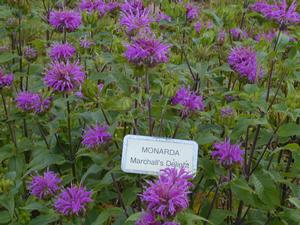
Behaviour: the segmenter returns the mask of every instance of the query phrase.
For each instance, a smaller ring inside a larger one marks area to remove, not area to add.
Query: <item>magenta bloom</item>
[[[243,163],[243,159],[244,151],[240,149],[240,145],[230,143],[230,139],[225,139],[225,141],[223,142],[218,143],[214,144],[215,151],[211,152],[211,156],[215,159],[219,161],[220,164],[226,168],[228,168],[235,164],[241,165]]]
[[[92,127],[85,131],[85,133],[83,137],[82,144],[86,146],[88,148],[92,149],[96,148],[101,145],[109,141],[112,137],[110,133],[108,131],[108,126],[101,126],[97,124],[93,127]]]
[[[19,93],[16,98],[16,104],[19,109],[25,112],[33,112],[37,114],[40,114],[46,112],[49,108],[50,110],[52,100],[51,97],[44,99],[43,98],[39,93],[35,93],[26,91]]]
[[[120,5],[120,3],[118,2],[111,1],[113,2],[108,2],[106,6],[107,6],[107,10],[108,12],[112,12],[118,9],[119,9]]]
[[[145,9],[141,10],[137,9],[134,11],[130,10],[125,12],[123,11],[121,14],[120,24],[125,27],[128,33],[130,33],[134,31],[137,31],[142,28],[149,29],[150,24],[153,22],[153,18],[150,15],[150,11],[149,9]]]
[[[191,89],[183,87],[182,88],[178,90],[176,94],[172,99],[172,104],[175,105],[179,104],[179,105],[183,106],[184,109],[182,111],[183,116],[186,116],[191,112],[199,110],[199,111],[203,111],[205,106],[204,107],[203,97],[200,95],[198,95],[194,92],[189,90]]]
[[[148,212],[144,212],[139,219],[138,221],[137,219],[136,225],[161,225],[162,223],[156,220],[155,216]]]
[[[257,62],[256,52],[250,49],[251,48],[241,47],[236,47],[235,49],[234,47],[228,57],[228,62],[231,68],[236,72],[242,77],[246,77],[250,82],[255,82],[262,75],[262,71]]]
[[[64,29],[69,32],[72,32],[76,30],[81,24],[81,16],[79,12],[71,11],[51,11],[50,14],[49,22],[51,26],[52,26],[57,30],[61,32],[65,31],[64,30]]]
[[[161,43],[158,39],[152,39],[148,38],[150,39],[140,39],[136,40],[131,44],[127,44],[126,46],[127,50],[124,54],[128,61],[139,66],[144,65],[151,67],[153,67],[159,64],[168,62],[169,58],[168,56],[169,54],[169,50],[170,46],[166,44]]]
[[[156,22],[158,22],[158,23],[164,20],[170,22],[171,22],[171,17],[162,12],[159,12],[156,17]]]
[[[286,0],[282,0],[280,4],[274,1],[274,4],[269,4],[263,1],[264,2],[258,2],[252,5],[251,8],[252,10],[262,14],[262,15],[268,19],[273,20],[280,24],[286,25],[300,22],[300,15],[296,10],[297,6],[296,1],[293,1],[289,7],[288,6]]]
[[[52,46],[49,54],[52,60],[54,61],[63,60],[67,60],[73,57],[76,53],[76,49],[71,44],[67,43],[61,44],[63,43],[57,43],[53,45]]]
[[[139,0],[125,0],[125,1],[121,6],[121,11],[126,12],[130,12],[130,11],[134,12],[139,11],[143,11],[144,9],[143,1]]]
[[[234,115],[234,110],[232,108],[228,107],[223,107],[222,109],[221,107],[220,113],[221,111],[221,116],[222,118],[226,118],[230,117]]]
[[[4,87],[10,87],[13,83],[14,78],[13,74],[5,74],[4,72],[0,67],[0,89]]]
[[[198,21],[198,22],[194,24],[194,28],[197,33],[199,33],[201,30],[202,26],[200,21]]]
[[[24,56],[27,61],[32,62],[36,60],[38,55],[38,54],[37,50],[31,47],[26,47],[24,51]]]
[[[226,36],[226,32],[223,30],[221,30],[218,34],[217,38],[217,42],[220,44],[223,44],[225,42]]]
[[[44,82],[47,87],[50,87],[59,92],[68,92],[72,91],[83,83],[85,79],[85,74],[82,70],[81,66],[78,65],[78,63],[62,62],[53,62],[51,66],[46,72],[46,74],[44,78]]]
[[[199,12],[198,8],[191,4],[186,4],[185,9],[186,7],[186,16],[187,20],[191,21],[197,18],[198,16],[199,18]]]
[[[51,171],[48,171],[44,173],[43,176],[33,176],[32,180],[28,188],[29,189],[31,194],[40,199],[44,199],[54,195],[60,189],[59,185],[61,182],[61,178],[58,177],[55,173]]]
[[[163,218],[167,218],[175,216],[178,213],[187,208],[188,208],[189,204],[188,195],[190,192],[189,190],[192,185],[188,180],[192,178],[192,175],[183,168],[177,170],[176,168],[167,168],[163,170],[162,169],[158,180],[155,182],[148,181],[148,185],[149,185],[142,195],[142,200],[146,203],[148,212],[150,212],[156,216],[160,216]]]
[[[259,41],[264,40],[268,42],[272,42],[275,37],[276,39],[276,31],[274,30],[270,30],[269,32],[257,34],[254,38],[255,40],[259,42]]]
[[[72,185],[72,186],[65,189],[60,193],[56,200],[54,204],[55,209],[60,213],[66,215],[64,216],[68,216],[77,215],[78,216],[83,214],[86,210],[87,204],[93,201],[91,197],[92,193],[91,191],[87,191],[85,187]]]
[[[92,44],[93,46],[94,44],[95,43],[85,38],[83,39],[81,39],[80,42],[80,47],[87,49],[91,48]]]
[[[238,28],[232,28],[234,29],[230,29],[230,33],[232,37],[232,39],[235,41],[239,41],[237,40],[248,38],[248,35],[246,31],[243,31]]]
[[[87,11],[89,13],[94,12],[98,12],[99,16],[101,17],[105,15],[107,11],[107,4],[102,0],[82,0],[82,1],[79,6],[82,11]]]

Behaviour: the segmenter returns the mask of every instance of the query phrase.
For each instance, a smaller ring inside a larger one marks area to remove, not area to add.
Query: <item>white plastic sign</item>
[[[198,144],[194,141],[183,140],[163,138],[145,136],[133,135],[127,135],[124,139],[123,146],[121,167],[124,172],[142,174],[147,174],[158,175],[160,170],[169,167],[174,167],[178,168],[185,167],[189,171],[195,174],[197,169],[198,149]]]

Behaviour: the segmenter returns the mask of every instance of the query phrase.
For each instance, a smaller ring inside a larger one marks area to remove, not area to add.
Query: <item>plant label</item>
[[[198,149],[198,144],[194,141],[173,139],[153,137],[146,136],[132,135],[126,135],[123,142],[122,158],[121,167],[124,172],[141,174],[145,174],[158,175],[160,170],[168,167],[185,168],[194,174],[196,174],[197,167]]]

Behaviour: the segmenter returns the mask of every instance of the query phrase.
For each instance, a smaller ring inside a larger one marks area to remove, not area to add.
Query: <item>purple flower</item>
[[[158,22],[158,23],[164,20],[170,22],[171,22],[171,17],[162,12],[159,12],[156,17],[156,22]]]
[[[178,90],[176,94],[172,99],[172,104],[176,105],[177,104],[178,104],[184,107],[182,114],[183,116],[187,116],[190,112],[197,111],[195,110],[203,111],[205,106],[204,107],[203,97],[200,95],[198,95],[194,92],[189,90],[191,89],[183,87],[182,88]]]
[[[153,18],[150,15],[150,11],[149,9],[145,9],[141,10],[137,9],[135,11],[129,10],[121,13],[120,24],[125,27],[128,33],[131,33],[140,29],[149,29],[150,24],[153,22]]]
[[[131,11],[133,12],[140,11],[144,10],[144,6],[142,1],[140,0],[125,0],[125,1],[121,6],[121,11],[125,12],[129,12]]]
[[[108,2],[107,5],[107,10],[108,12],[112,12],[116,10],[120,7],[120,3],[118,2]]]
[[[28,188],[29,189],[31,194],[40,199],[44,199],[48,197],[52,196],[60,189],[59,185],[61,182],[61,178],[58,177],[55,173],[51,171],[48,171],[44,173],[43,176],[33,176],[32,180]]]
[[[269,4],[265,2],[258,2],[254,4],[250,7],[252,10],[262,14],[262,15],[268,19],[273,20],[274,20],[280,24],[286,25],[294,23],[299,23],[300,21],[300,15],[296,10],[297,6],[296,1],[293,1],[289,7],[288,6],[286,0],[282,0],[281,3],[274,2],[274,4]]]
[[[66,215],[64,216],[68,216],[77,215],[78,216],[83,214],[86,210],[87,204],[93,201],[91,197],[92,193],[91,191],[87,191],[85,187],[72,185],[72,186],[65,189],[60,193],[56,200],[54,204],[55,209],[60,213]]]
[[[234,47],[228,57],[228,62],[231,68],[236,72],[242,77],[246,77],[250,82],[255,82],[262,75],[262,71],[257,62],[256,52],[250,49],[251,48],[241,47],[236,47],[235,49]]]
[[[80,47],[87,49],[91,48],[92,44],[93,46],[94,44],[95,43],[85,38],[83,39],[81,39],[80,42]]]
[[[82,1],[79,6],[82,11],[87,11],[89,13],[94,12],[98,12],[99,16],[101,17],[105,15],[108,9],[106,3],[102,0],[82,0]]]
[[[221,107],[220,113],[221,111],[221,116],[222,118],[226,118],[230,117],[234,115],[234,110],[232,108],[228,107],[223,107],[222,109]]]
[[[81,24],[81,16],[79,12],[71,11],[54,11],[50,12],[49,22],[51,26],[52,26],[57,30],[63,33],[64,29],[69,32],[72,32],[76,30]]]
[[[84,145],[88,148],[92,149],[96,148],[102,144],[103,144],[109,141],[112,137],[110,133],[108,131],[108,126],[101,126],[98,124],[97,123],[94,127],[90,127],[89,129],[85,131],[82,142],[83,146]]]
[[[51,49],[49,53],[49,55],[53,61],[63,60],[67,60],[73,57],[76,53],[76,49],[71,44],[67,43],[61,44],[63,43],[55,43],[57,44],[52,45]]]
[[[240,145],[230,143],[230,139],[225,139],[225,141],[223,142],[218,143],[214,144],[214,146],[215,150],[211,152],[211,156],[215,159],[219,161],[220,164],[226,168],[228,168],[235,164],[241,165],[243,163],[243,159],[244,151],[240,149]]]
[[[258,34],[253,38],[258,42],[262,40],[265,40],[269,42],[272,42],[275,37],[276,39],[276,31],[274,30],[270,30],[270,31],[266,33],[262,33]]]
[[[198,22],[194,24],[194,28],[197,33],[199,33],[201,30],[202,26],[200,21],[198,21]]]
[[[0,89],[2,89],[4,87],[10,87],[13,83],[14,78],[13,74],[5,74],[3,70],[0,67]]]
[[[147,207],[147,211],[151,213],[156,216],[160,216],[163,218],[169,218],[175,216],[179,212],[185,209],[189,206],[188,194],[190,193],[189,189],[192,185],[188,180],[192,178],[192,175],[183,168],[177,170],[176,168],[167,168],[162,170],[158,179],[155,183],[150,181],[149,180],[147,188],[142,195],[142,200],[146,203]]]
[[[217,42],[220,44],[223,44],[225,42],[226,36],[226,32],[223,30],[221,30],[218,34],[217,38]]]
[[[43,99],[43,98],[39,93],[35,93],[26,91],[19,93],[16,98],[16,104],[19,109],[25,112],[33,112],[37,114],[40,114],[45,112],[50,108],[52,100],[51,97]]]
[[[206,23],[205,21],[204,27],[205,25],[206,29],[212,29],[214,25],[213,25],[212,21],[207,21]]]
[[[56,91],[63,92],[68,92],[72,91],[83,83],[85,78],[85,74],[82,70],[81,66],[78,65],[78,63],[62,62],[53,62],[51,66],[46,72],[46,74],[44,78],[44,82],[47,87],[51,87],[52,88]]]
[[[243,31],[238,28],[232,28],[234,29],[230,29],[230,33],[234,41],[239,41],[237,40],[248,38],[248,35],[246,31]]]
[[[198,16],[199,18],[199,13],[198,8],[191,4],[186,4],[185,9],[186,7],[186,16],[187,20],[191,21],[197,18]]]
[[[132,44],[127,44],[126,47],[127,48],[125,53],[124,54],[128,61],[139,66],[145,65],[151,67],[153,67],[159,64],[168,62],[169,58],[169,50],[170,46],[166,44],[161,43],[159,40],[150,38],[148,39],[139,39],[135,40]]]
[[[161,222],[157,221],[155,217],[155,216],[148,212],[144,212],[139,219],[138,221],[137,219],[136,225],[161,225]]]
[[[27,61],[32,62],[36,60],[38,55],[37,50],[31,47],[26,47],[24,51],[24,56]]]

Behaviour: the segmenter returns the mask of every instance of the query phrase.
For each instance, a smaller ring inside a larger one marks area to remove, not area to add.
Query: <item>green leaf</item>
[[[100,213],[100,214],[97,218],[91,225],[101,225],[105,223],[109,218],[113,217],[117,217],[123,214],[123,210],[120,208],[108,208],[106,209]]]
[[[28,224],[31,225],[47,225],[54,222],[59,220],[59,216],[58,215],[53,213],[53,214],[44,215],[40,215],[37,217],[31,220],[32,221]]]
[[[296,135],[300,135],[300,125],[293,123],[288,123],[283,125],[279,128],[278,133],[278,135],[281,137],[288,137]]]
[[[7,224],[11,221],[10,217],[11,218],[8,212],[6,211],[1,211],[0,214],[0,224]]]
[[[299,198],[293,197],[291,198],[289,198],[289,202],[290,202],[294,205],[299,209],[300,209],[300,202]]]

